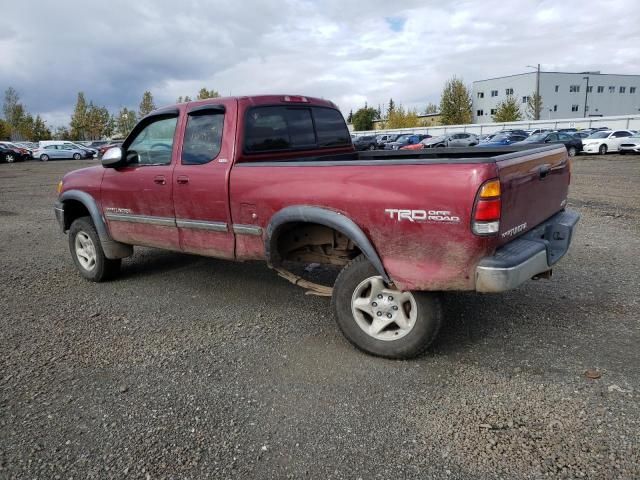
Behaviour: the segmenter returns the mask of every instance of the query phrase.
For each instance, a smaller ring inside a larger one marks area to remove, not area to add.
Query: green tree
[[[387,117],[395,110],[395,103],[391,97],[390,99],[387,108],[387,113],[386,111]]]
[[[119,111],[116,121],[116,127],[118,132],[121,136],[126,137],[131,131],[135,126],[137,122],[136,113],[132,110],[130,110],[124,107]]]
[[[443,90],[440,103],[440,112],[443,125],[454,125],[471,123],[472,119],[472,102],[471,95],[468,88],[464,84],[462,80],[454,76],[447,81]]]
[[[11,128],[10,124],[6,121],[2,119],[0,119],[0,140],[9,140],[11,135]]]
[[[360,108],[353,114],[352,118],[352,122],[354,130],[358,131],[373,130],[373,122],[375,118],[376,114],[376,110],[374,108],[366,107]]]
[[[347,117],[347,124],[352,124],[353,116],[353,110],[351,109]]]
[[[191,97],[187,96],[184,97],[180,96],[179,96],[176,103],[187,103],[192,101]]]
[[[430,102],[425,109],[424,113],[427,114],[434,114],[438,112],[438,106],[433,103]]]
[[[534,92],[533,94],[528,97],[526,109],[526,114],[527,118],[535,120],[540,120],[540,115],[542,111],[543,105],[542,97]]]
[[[106,131],[108,129],[110,118],[110,114],[106,107],[99,107],[90,102],[88,108],[87,107],[85,134],[88,140],[97,140],[107,136]]]
[[[510,94],[506,99],[501,102],[497,105],[496,112],[492,117],[494,122],[508,122],[517,121],[522,119],[522,115],[520,109],[517,99]]]
[[[70,134],[74,140],[86,140],[87,107],[87,103],[83,92],[78,92],[76,104],[70,122]]]
[[[211,89],[213,90],[206,90],[208,89],[204,87],[203,86],[198,93],[196,100],[202,100],[212,98],[216,98],[220,97],[220,95],[218,91]]]
[[[50,140],[52,136],[50,129],[47,127],[46,122],[39,116],[41,115],[36,115],[33,124],[32,135],[29,140],[35,142],[42,140]]]
[[[411,128],[420,126],[420,122],[416,109],[407,109],[406,111],[402,105],[398,105],[389,113],[385,122],[384,123],[384,128]]]
[[[25,115],[25,109],[20,100],[18,92],[12,87],[8,87],[5,91],[3,107],[4,118],[10,129],[9,137],[12,139],[17,140],[21,139],[20,134],[21,125],[23,124]]]
[[[139,119],[144,117],[156,109],[155,102],[154,104],[153,96],[150,91],[145,91],[143,95],[142,99],[139,105],[138,115]]]
[[[72,138],[70,132],[68,128],[63,126],[58,126],[54,132],[53,137],[56,140],[71,140]]]

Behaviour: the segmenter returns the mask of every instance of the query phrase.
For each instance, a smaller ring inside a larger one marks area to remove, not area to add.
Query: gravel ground
[[[0,478],[351,478],[640,478],[640,305],[640,157],[579,157],[574,163],[571,205],[583,214],[574,246],[549,281],[532,282],[504,295],[449,294],[445,298],[446,323],[437,343],[422,359],[406,362],[381,360],[359,353],[343,339],[331,318],[328,299],[308,296],[258,263],[239,264],[142,248],[124,262],[122,278],[102,285],[85,282],[75,272],[67,248],[67,237],[59,233],[52,212],[56,184],[63,173],[93,161],[0,164]]]

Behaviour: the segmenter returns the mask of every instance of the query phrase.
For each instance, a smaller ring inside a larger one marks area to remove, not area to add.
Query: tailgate
[[[498,157],[496,163],[502,191],[502,210],[499,235],[499,244],[504,244],[532,229],[566,207],[570,174],[570,165],[566,149],[563,145],[552,149],[547,148],[527,150]]]

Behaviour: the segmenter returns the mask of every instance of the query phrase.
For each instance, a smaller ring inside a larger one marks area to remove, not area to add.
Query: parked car
[[[109,141],[105,140],[101,140],[97,141],[93,141],[91,142],[87,145],[89,148],[96,149],[96,150],[100,147],[109,143],[111,143]]]
[[[514,133],[506,133],[500,132],[494,136],[494,137],[487,141],[482,142],[477,145],[479,147],[487,147],[506,146],[526,139],[528,136]]]
[[[385,150],[398,150],[402,147],[408,145],[412,145],[419,142],[425,137],[415,134],[403,134],[398,137],[395,141],[386,143],[384,147]]]
[[[69,146],[73,148],[82,150],[87,153],[92,154],[89,156],[97,156],[98,150],[96,149],[90,148],[75,142],[63,140],[48,140],[44,141],[39,141],[39,147],[42,148],[51,145],[64,145]],[[85,157],[85,154],[82,156]]]
[[[523,131],[529,135],[527,136],[536,135],[534,134],[544,133],[552,131],[551,129],[543,128],[539,128],[535,129],[528,129]]]
[[[67,173],[59,184],[54,211],[62,232],[69,232],[69,252],[81,277],[98,282],[117,275],[122,258],[132,255],[134,246],[148,246],[238,261],[263,260],[289,280],[322,295],[331,296],[335,319],[349,341],[364,352],[390,358],[410,358],[422,353],[435,338],[443,320],[439,291],[499,292],[515,288],[531,277],[546,277],[569,247],[579,215],[566,209],[571,165],[563,146],[549,145],[537,149],[471,153],[422,152],[427,161],[406,160],[395,152],[382,153],[373,160],[355,150],[342,114],[332,102],[314,98],[273,96],[217,98],[166,107],[144,116],[120,148],[109,149],[100,165]],[[296,275],[289,262],[334,264],[342,269],[332,286],[317,285]],[[219,296],[219,308],[232,299]],[[553,174],[538,182],[548,170],[553,163]],[[297,136],[288,135],[295,125]]]
[[[588,137],[589,136],[594,132],[590,131],[581,131],[583,130],[575,132],[572,135],[577,138],[581,139],[581,140]]]
[[[0,163],[14,163],[20,160],[20,155],[16,153],[14,149],[7,147],[0,143]]]
[[[425,148],[426,143],[430,141],[433,137],[430,135],[426,135],[425,138],[424,138],[417,143],[416,144],[406,145],[400,148],[400,150],[420,150]]]
[[[598,153],[603,155],[609,152],[615,152],[619,150],[620,145],[624,142],[626,138],[633,136],[633,133],[627,130],[617,130],[613,131],[598,131],[586,138],[582,140],[583,146],[583,151],[586,153]]]
[[[33,157],[42,161],[47,161],[51,159],[72,159],[79,160],[85,158],[92,158],[93,154],[85,149],[75,148],[69,145],[57,145],[47,145],[41,148],[36,149],[33,153]]]
[[[380,149],[384,149],[385,144],[388,143],[395,141],[400,135],[401,134],[379,134],[381,135],[377,135],[377,148]]]
[[[496,133],[501,134],[511,134],[518,135],[526,137],[530,135],[525,130],[521,129],[504,129]]]
[[[640,137],[637,133],[632,136],[624,139],[623,143],[620,144],[619,151],[621,155],[629,153],[636,153],[634,154],[640,153]]]
[[[356,138],[353,142],[354,147],[359,151],[366,150],[375,150],[377,147],[377,139],[375,135],[367,135],[361,136]]]
[[[27,149],[18,145],[17,145],[12,142],[0,142],[0,146],[7,150],[11,150],[14,154],[9,154],[9,162],[8,163],[20,161],[24,161],[31,158],[31,152]]]
[[[563,144],[566,148],[569,156],[573,157],[582,150],[582,140],[568,133],[558,132],[550,132],[548,133],[541,133],[532,135],[521,141],[513,143],[516,145],[524,145],[547,144]]]
[[[479,139],[477,135],[472,133],[462,132],[457,132],[459,133],[448,134],[446,144],[447,147],[465,147],[474,146],[479,143]]]

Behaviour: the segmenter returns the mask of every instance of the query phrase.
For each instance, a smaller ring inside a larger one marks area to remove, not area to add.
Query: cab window
[[[217,157],[221,148],[224,114],[221,112],[205,112],[203,113],[194,113],[189,115],[185,132],[181,160],[183,165],[200,165],[208,163]]]
[[[127,163],[141,165],[169,165],[171,161],[175,131],[177,123],[177,117],[172,117],[168,118],[161,118],[146,125],[133,139],[126,150]]]

